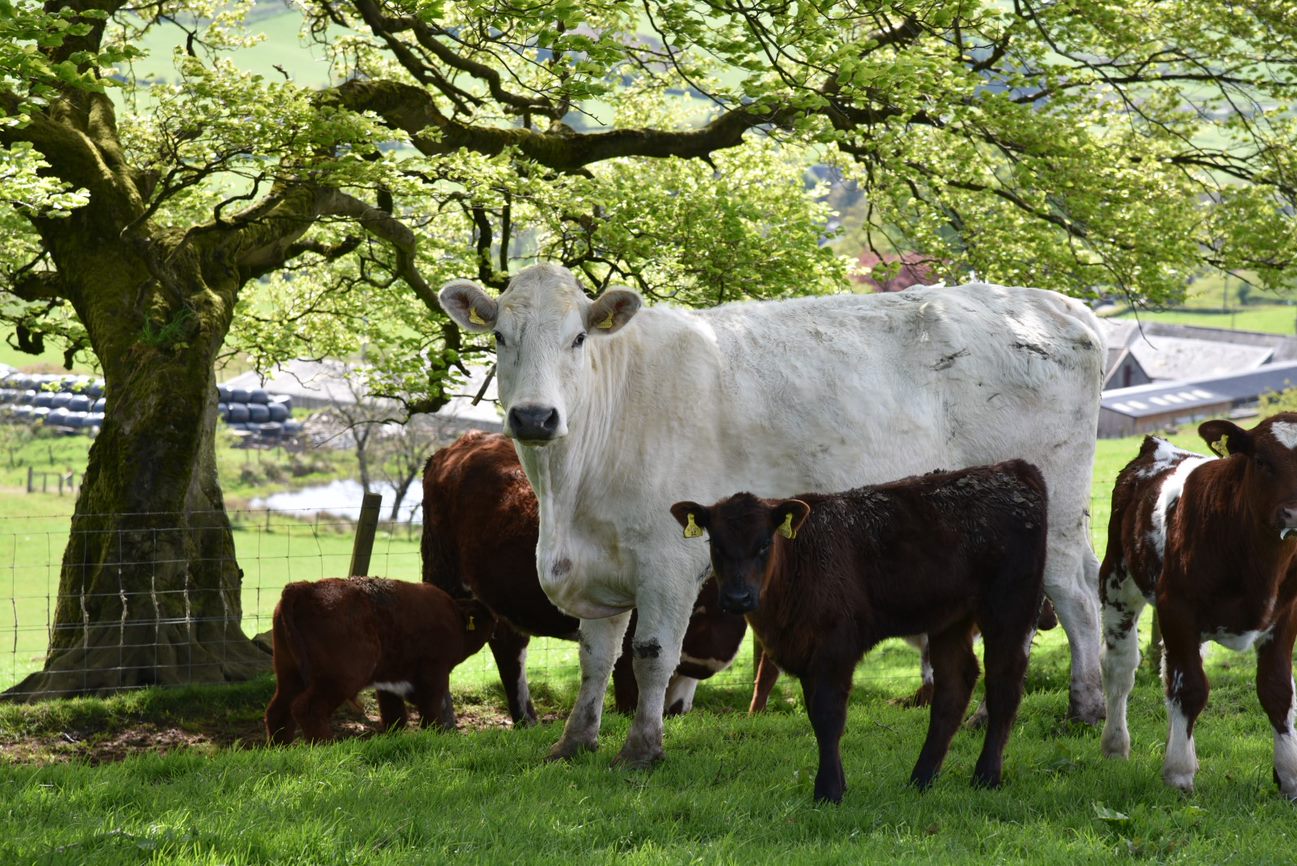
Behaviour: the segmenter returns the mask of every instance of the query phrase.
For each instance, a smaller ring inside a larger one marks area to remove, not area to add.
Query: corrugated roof
[[[1104,391],[1101,397],[1101,405],[1103,409],[1131,417],[1143,417],[1177,411],[1191,412],[1195,409],[1225,403],[1235,404],[1255,400],[1263,393],[1283,390],[1297,386],[1297,362],[1266,365],[1254,370],[1233,375],[1156,383]]]

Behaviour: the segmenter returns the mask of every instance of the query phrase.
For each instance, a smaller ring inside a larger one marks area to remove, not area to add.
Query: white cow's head
[[[608,288],[594,302],[587,298],[568,269],[550,263],[531,266],[513,277],[499,299],[492,299],[476,284],[465,279],[448,282],[438,294],[442,308],[463,328],[476,333],[492,331],[496,340],[498,391],[506,413],[505,433],[525,444],[543,444],[566,435],[569,408],[582,400],[592,372],[584,345],[588,339],[600,339],[618,332],[640,308],[640,295],[628,289]]]

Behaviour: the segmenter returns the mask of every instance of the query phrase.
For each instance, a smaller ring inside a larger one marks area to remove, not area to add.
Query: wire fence
[[[206,532],[224,533],[219,514],[206,521],[190,513],[187,525],[175,514],[134,515],[132,520],[115,519],[110,530],[95,527],[74,529],[69,515],[0,517],[0,689],[9,688],[45,667],[52,639],[61,648],[75,643],[98,649],[80,655],[65,652],[61,672],[80,677],[88,687],[104,681],[105,672],[115,675],[120,688],[219,681],[235,643],[246,650],[244,636],[263,639],[267,648],[273,613],[285,583],[349,575],[352,569],[357,535],[364,522],[360,506],[326,514],[307,508],[292,510],[247,509],[227,511],[235,551],[202,536]],[[420,526],[405,521],[375,526],[369,564],[360,573],[412,581],[421,580]],[[533,684],[576,683],[580,675],[576,642],[534,637],[527,653],[527,669]],[[455,669],[454,685],[492,688],[500,679],[488,647]],[[81,572],[97,574],[99,583],[88,587],[60,586],[65,556],[97,555],[102,565]],[[751,685],[755,661],[749,635],[732,667],[716,676],[715,682]],[[188,570],[198,564],[242,575],[224,589],[201,584]],[[918,685],[918,660],[899,673],[879,674],[903,689]],[[202,553],[177,557],[186,537]],[[121,612],[105,620],[101,612],[107,603]],[[72,615],[58,616],[59,605],[72,605]],[[104,532],[119,536],[114,543],[105,543]]]

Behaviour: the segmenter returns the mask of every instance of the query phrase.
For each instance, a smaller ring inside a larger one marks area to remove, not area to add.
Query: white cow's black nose
[[[558,410],[550,406],[519,405],[511,408],[508,415],[510,431],[513,437],[525,441],[544,440],[553,439],[559,425],[560,416]]]

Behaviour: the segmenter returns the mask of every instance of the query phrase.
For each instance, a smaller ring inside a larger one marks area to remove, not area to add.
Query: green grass
[[[1297,307],[1276,305],[1256,306],[1250,305],[1229,313],[1215,312],[1196,312],[1184,309],[1176,309],[1160,311],[1141,311],[1137,317],[1140,321],[1187,325],[1198,327],[1251,331],[1292,336],[1297,333]],[[1135,319],[1135,315],[1130,312],[1113,318],[1122,319]]]
[[[1060,722],[1066,703],[1066,655],[1052,637],[1034,656],[1029,688],[1007,755],[1005,788],[981,792],[968,786],[982,734],[960,731],[934,789],[922,795],[904,786],[926,728],[926,712],[898,708],[887,701],[908,690],[866,676],[890,654],[913,666],[913,654],[897,648],[866,659],[852,700],[843,753],[850,788],[841,807],[813,806],[814,740],[793,688],[759,718],[744,716],[745,685],[705,686],[694,714],[666,722],[667,761],[653,772],[610,771],[607,764],[627,731],[628,719],[608,713],[600,751],[569,764],[545,764],[542,757],[559,733],[559,725],[447,735],[407,732],[322,746],[144,755],[113,765],[0,766],[0,859],[7,863],[393,864],[441,862],[520,863],[1020,862],[1097,863],[1116,859],[1187,863],[1289,863],[1294,846],[1293,807],[1277,797],[1270,779],[1270,735],[1250,689],[1249,658],[1221,652],[1209,660],[1216,691],[1196,733],[1202,766],[1196,795],[1187,798],[1162,786],[1159,771],[1164,724],[1158,688],[1151,675],[1142,675],[1132,702],[1133,755],[1129,763],[1101,759],[1097,730]],[[263,681],[233,690],[193,690],[189,695],[143,695],[0,710],[0,728],[77,729],[118,716],[170,719],[211,712],[254,718],[270,687]],[[570,705],[574,683],[554,687],[548,701],[561,709]]]

